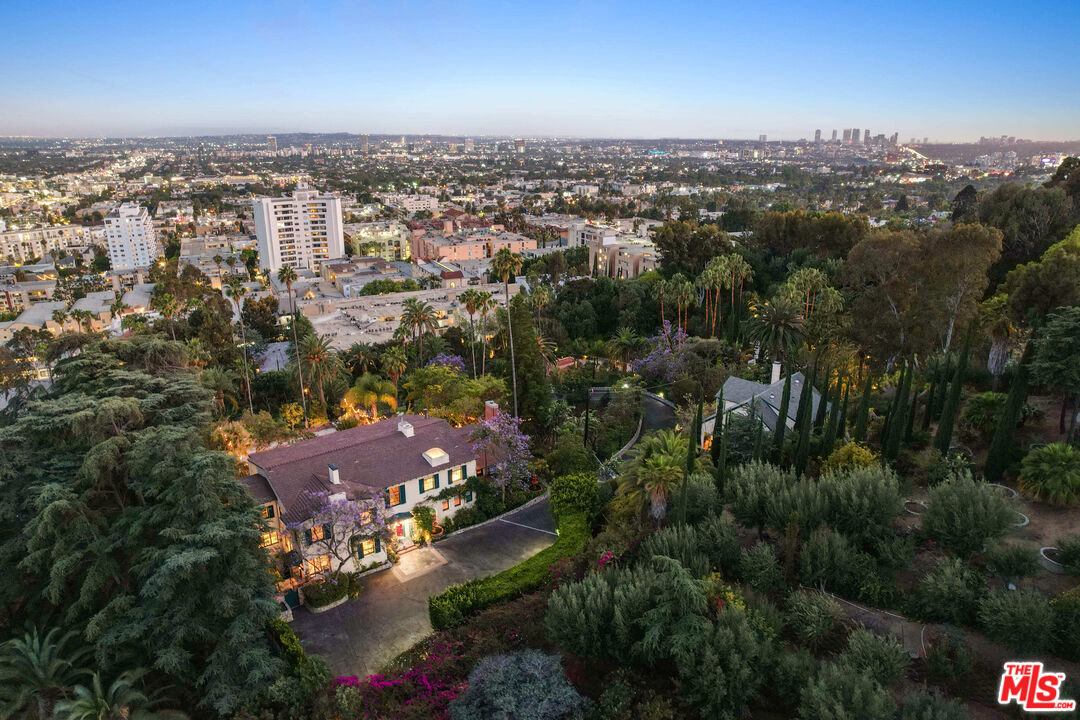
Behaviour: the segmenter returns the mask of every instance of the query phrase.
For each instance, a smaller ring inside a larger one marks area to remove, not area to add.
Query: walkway
[[[364,675],[372,673],[433,631],[428,618],[427,599],[450,585],[499,572],[528,558],[554,542],[556,537],[547,497],[537,504],[517,510],[498,520],[453,534],[429,548],[418,549],[404,555],[397,567],[365,577],[361,596],[325,613],[315,614],[302,607],[295,609],[292,626],[307,651],[321,655],[329,662],[335,675]]]

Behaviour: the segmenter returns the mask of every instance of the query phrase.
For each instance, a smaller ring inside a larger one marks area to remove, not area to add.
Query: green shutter
[[[471,502],[473,498],[472,499],[473,494],[472,491],[467,491],[465,494],[465,498],[466,502]]]
[[[464,480],[468,478],[467,467],[467,465],[462,465],[461,468],[461,479]]]
[[[440,485],[440,474],[435,472],[434,477],[434,489],[439,489]]]
[[[377,553],[381,551],[381,545],[380,538],[377,534],[374,538],[374,542],[375,552]]]
[[[334,539],[333,538],[333,526],[322,525],[324,539],[330,540]]]
[[[418,481],[418,490],[420,494],[424,494],[424,479],[422,476]]]
[[[356,554],[358,559],[364,559],[363,543],[363,539],[357,536],[352,539],[355,548]]]
[[[266,506],[266,512],[267,512],[266,516],[269,520],[275,517],[275,507],[271,504]]]
[[[405,484],[399,485],[400,495],[399,500],[399,504],[405,504],[406,500],[406,488]]]
[[[310,528],[303,532],[302,536],[303,540],[305,546],[311,545],[312,541],[311,531]]]

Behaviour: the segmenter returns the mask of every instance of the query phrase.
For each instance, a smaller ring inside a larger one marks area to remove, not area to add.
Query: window
[[[442,503],[442,510],[446,511],[449,510],[450,505],[450,501],[445,499]]]
[[[275,517],[275,511],[273,505],[264,505],[261,509],[263,519],[269,519]]]
[[[306,570],[308,575],[313,575],[322,572],[330,571],[330,555],[324,555],[318,557],[306,559]]]
[[[279,532],[275,530],[270,532],[261,533],[260,547],[265,548],[277,543],[281,540]]]
[[[401,486],[395,486],[388,489],[389,503],[390,506],[400,505],[404,501],[402,497]]]
[[[451,484],[462,480],[464,475],[464,465],[460,468],[455,468],[450,471],[450,482]]]
[[[462,504],[462,500],[460,496],[456,496],[454,499],[454,506],[457,507],[461,505]]]
[[[427,492],[438,488],[438,473],[430,477],[425,477],[423,480],[423,492]]]
[[[374,538],[368,538],[361,541],[359,545],[360,553],[361,558],[376,553],[376,546]]]
[[[372,522],[372,511],[365,511],[360,514],[359,518],[360,524],[368,524]]]
[[[324,526],[317,525],[311,527],[309,531],[309,536],[311,541],[314,542],[321,540],[325,538],[325,530]]]

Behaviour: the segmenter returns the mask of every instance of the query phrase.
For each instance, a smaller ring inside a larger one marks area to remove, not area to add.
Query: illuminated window
[[[374,538],[369,538],[363,540],[360,544],[360,549],[363,557],[376,553],[376,546]]]
[[[442,508],[444,511],[449,510],[450,505],[450,501],[445,499],[442,503]]]
[[[365,511],[360,514],[360,524],[369,524],[372,520],[372,511]]]
[[[463,479],[463,468],[453,468],[450,473],[450,483],[458,482]]]
[[[309,531],[310,538],[312,542],[320,541],[325,538],[325,529],[322,525],[317,525],[311,527]]]
[[[281,538],[277,530],[263,533],[261,535],[260,547],[265,548],[279,542]]]
[[[462,504],[462,500],[460,496],[456,496],[454,499],[454,506],[457,507],[461,505]]]
[[[312,575],[330,570],[330,555],[324,555],[315,558],[311,558],[306,561],[306,569],[308,574]]]
[[[396,505],[401,504],[401,491],[400,486],[395,486],[388,489],[389,504],[392,506]]]
[[[436,488],[437,484],[436,480],[437,476],[432,476],[430,477],[425,477],[423,481],[423,491],[427,492]]]

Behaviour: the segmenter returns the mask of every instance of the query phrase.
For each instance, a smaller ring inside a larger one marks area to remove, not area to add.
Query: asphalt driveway
[[[315,614],[302,607],[295,609],[292,626],[307,651],[321,655],[329,662],[335,675],[365,675],[371,673],[433,631],[428,618],[427,599],[450,585],[502,571],[537,553],[557,539],[547,497],[533,506],[520,509],[496,521],[449,536],[432,547],[406,553],[396,568],[366,576],[361,596],[324,613]]]

